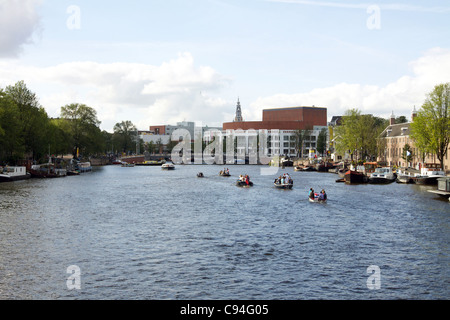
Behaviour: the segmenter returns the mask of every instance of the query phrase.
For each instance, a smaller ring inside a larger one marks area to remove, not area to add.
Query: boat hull
[[[250,181],[248,184],[246,182],[242,181],[238,181],[240,180],[236,181],[236,186],[241,187],[251,187],[253,186],[253,182]]]
[[[277,183],[274,184],[275,188],[280,189],[291,189],[293,188],[293,184],[275,184]]]
[[[25,174],[27,175],[15,176],[0,175],[0,183],[10,182],[26,180],[31,178],[31,175],[29,174]]]
[[[349,171],[345,173],[344,177],[345,183],[350,184],[356,184],[367,183],[368,181],[367,177],[363,174],[359,172],[355,171]]]
[[[416,183],[414,184],[423,185],[437,185],[437,179],[440,177],[416,177],[414,181]]]
[[[394,182],[395,180],[396,179],[380,178],[375,177],[373,178],[369,178],[369,183],[372,184],[389,184]]]

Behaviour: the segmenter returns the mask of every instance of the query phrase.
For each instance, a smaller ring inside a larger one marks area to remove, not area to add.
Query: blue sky
[[[30,89],[36,92],[50,116],[58,116],[61,106],[74,102],[84,103],[96,109],[103,129],[110,131],[116,122],[130,120],[143,130],[151,125],[172,123],[183,120],[198,121],[210,125],[218,125],[233,118],[237,97],[241,100],[245,120],[260,120],[262,109],[292,106],[313,105],[328,108],[328,116],[340,115],[350,108],[358,108],[364,112],[386,117],[393,113],[409,117],[413,107],[422,105],[426,94],[438,83],[450,81],[450,4],[446,1],[394,1],[362,2],[357,1],[249,0],[208,0],[122,1],[0,0],[0,51],[0,88],[24,79]],[[81,15],[75,15],[69,8],[76,8]],[[76,29],[68,27],[68,22],[75,22]]]

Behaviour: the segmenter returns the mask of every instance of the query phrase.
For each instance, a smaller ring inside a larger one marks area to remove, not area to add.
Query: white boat
[[[436,164],[426,164],[421,168],[420,175],[421,176],[417,176],[414,181],[416,184],[423,185],[437,185],[437,179],[439,178],[446,177],[445,173],[440,167],[440,165]]]
[[[161,168],[163,170],[174,170],[175,168],[174,164],[170,163],[166,163],[162,165]]]
[[[384,184],[391,183],[395,181],[396,181],[396,175],[390,167],[383,167],[381,168],[376,168],[375,171],[370,174],[369,179],[369,183],[376,184]]]
[[[420,171],[412,168],[401,168],[397,170],[397,183],[403,183],[407,184],[410,183],[414,183],[415,180],[417,176],[420,176]]]
[[[8,166],[4,167],[0,167],[0,182],[9,182],[28,179],[32,176],[26,171],[26,167],[11,167]]]

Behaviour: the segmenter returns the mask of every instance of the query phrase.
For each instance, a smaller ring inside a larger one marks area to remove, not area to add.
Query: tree
[[[349,109],[342,118],[342,122],[340,126],[336,127],[335,131],[336,141],[336,148],[339,153],[343,153],[348,152],[351,156],[352,161],[355,153],[359,155],[359,159],[361,162],[365,158],[370,158],[374,157],[378,154],[379,142],[378,138],[382,131],[386,126],[387,120],[369,115],[361,115],[360,111],[356,109]]]
[[[16,105],[18,110],[18,125],[20,133],[20,139],[22,140],[24,151],[31,154],[34,159],[38,159],[45,154],[45,150],[47,149],[46,136],[46,130],[49,120],[47,113],[39,103],[38,99],[35,93],[28,89],[24,81],[19,81],[13,86],[7,86],[5,92]]]
[[[323,128],[320,132],[317,141],[317,150],[322,156],[326,150],[327,134],[327,129]]]
[[[2,90],[0,88],[0,162],[5,162],[9,163],[10,161],[14,162],[18,159],[22,157],[25,150],[22,137],[20,130],[20,117],[19,110],[16,103]]]
[[[412,150],[409,144],[405,144],[405,145],[402,152],[402,159],[403,159],[408,163],[412,161],[413,157]]]
[[[435,86],[433,91],[428,94],[426,99],[413,122],[411,124],[411,135],[419,149],[423,152],[431,153],[435,154],[440,163],[442,169],[444,169],[444,159],[448,151],[448,147],[450,140],[450,82],[441,84]]]
[[[303,158],[303,151],[304,141],[307,139],[305,138],[311,136],[312,130],[310,127],[305,128],[307,129],[301,130],[297,130],[294,132],[295,140],[295,149],[300,158]]]
[[[136,151],[137,128],[135,126],[131,121],[123,121],[118,123],[114,126],[114,130],[113,139],[115,147],[122,152],[129,153],[127,152]]]
[[[102,151],[104,147],[104,142],[102,138],[102,134],[100,128],[99,129],[100,122],[97,118],[96,110],[83,104],[74,103],[72,104],[61,107],[61,116],[65,121],[65,128],[70,134],[74,157],[78,152],[78,151],[87,155]]]

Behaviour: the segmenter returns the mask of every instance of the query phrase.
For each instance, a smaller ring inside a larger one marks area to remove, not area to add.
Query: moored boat
[[[420,171],[412,168],[401,168],[397,169],[397,180],[396,178],[397,183],[401,183],[405,184],[414,183],[417,176],[420,176]]]
[[[396,174],[393,173],[392,168],[388,167],[383,167],[379,168],[376,168],[375,171],[370,174],[369,179],[369,183],[374,184],[386,184],[394,182],[396,179]]]
[[[145,161],[140,163],[136,163],[136,166],[160,166],[165,163],[163,161],[147,160],[149,161]]]
[[[23,180],[29,179],[32,176],[26,171],[26,167],[14,167],[7,166],[3,167],[0,167],[0,182],[9,182]]]
[[[134,167],[135,165],[136,164],[132,163],[123,162],[121,166],[124,167]]]
[[[440,196],[448,198],[450,201],[450,177],[442,177],[437,179],[437,190],[427,190],[428,192],[440,195]]]
[[[440,167],[440,165],[436,164],[426,164],[421,168],[420,175],[415,178],[414,181],[416,184],[423,185],[437,185],[437,179],[440,178],[445,177],[445,173]]]
[[[55,164],[51,163],[46,163],[48,164],[36,165],[31,166],[30,170],[29,171],[32,177],[39,178],[56,178],[63,177],[67,176],[67,170],[62,168],[57,168]]]
[[[362,183],[367,183],[368,181],[368,180],[367,176],[360,172],[351,170],[349,170],[345,173],[344,177],[345,183],[349,184]]]

